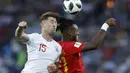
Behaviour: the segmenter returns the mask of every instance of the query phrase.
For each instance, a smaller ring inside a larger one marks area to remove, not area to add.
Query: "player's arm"
[[[52,64],[48,65],[48,69],[49,73],[58,73],[59,69],[58,64],[58,62],[54,63],[56,64]]]
[[[19,23],[17,28],[15,32],[15,35],[18,40],[22,42],[27,42],[29,40],[29,36],[25,33],[24,34],[24,30],[27,26],[27,23],[23,21]]]
[[[110,25],[111,26],[112,26],[116,24],[115,21],[115,19],[113,18],[109,18],[102,26],[100,30],[96,36],[94,37],[92,41],[88,43],[89,42],[84,42],[83,46],[82,47],[82,51],[81,49],[82,52],[92,50],[97,49],[100,44],[103,40],[106,32]]]

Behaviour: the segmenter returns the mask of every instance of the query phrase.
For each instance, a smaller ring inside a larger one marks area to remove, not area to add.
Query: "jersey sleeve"
[[[65,45],[64,52],[66,54],[73,54],[80,53],[83,45],[83,43],[79,42],[70,42],[72,43],[67,43],[69,44]]]
[[[26,42],[23,43],[28,44],[29,44],[35,40],[37,37],[35,36],[39,34],[35,33],[31,33],[33,34],[26,34],[29,36],[29,40]]]

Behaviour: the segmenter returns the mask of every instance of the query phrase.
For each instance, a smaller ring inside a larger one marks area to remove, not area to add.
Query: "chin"
[[[56,32],[54,31],[50,32],[50,34],[52,35]]]
[[[50,35],[54,35],[54,33],[50,33]]]

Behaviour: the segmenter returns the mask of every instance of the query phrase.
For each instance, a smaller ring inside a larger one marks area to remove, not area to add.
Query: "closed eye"
[[[52,25],[53,23],[57,23],[57,21],[51,20]]]

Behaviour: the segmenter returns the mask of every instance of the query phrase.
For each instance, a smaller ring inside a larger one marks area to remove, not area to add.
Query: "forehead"
[[[56,18],[52,17],[48,17],[48,20],[52,20],[56,21]]]

